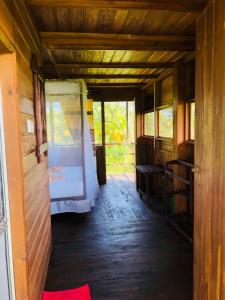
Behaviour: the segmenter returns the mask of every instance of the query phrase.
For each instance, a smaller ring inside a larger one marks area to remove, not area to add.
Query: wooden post
[[[16,53],[11,54],[6,54],[0,55],[0,70],[7,70],[7,72],[0,72],[0,83],[3,112],[6,150],[6,158],[8,182],[9,197],[9,201],[11,221],[12,246],[15,283],[16,289],[16,296],[18,300],[29,300],[28,295],[28,288],[27,283],[28,279],[27,268],[26,230],[24,211],[24,183],[21,148],[19,110],[19,101],[17,92],[16,71]]]
[[[186,158],[185,153],[185,110],[184,87],[185,82],[184,77],[184,67],[181,60],[174,65],[173,80],[174,110],[174,154],[176,159],[180,159],[182,160]],[[187,198],[180,195],[175,195],[175,209],[177,213],[184,211],[187,211]],[[174,180],[174,189],[177,190],[185,188],[185,185],[181,182],[175,179]],[[179,167],[175,167],[177,168],[176,172],[181,176],[185,176],[184,171]]]
[[[105,107],[103,99],[101,102],[101,107],[102,125],[102,149],[103,147],[102,156],[101,166],[102,172],[102,184],[106,184],[107,180],[106,171],[106,153],[105,136]]]
[[[221,300],[225,299],[225,170],[225,157],[224,153],[225,145],[225,70],[224,66],[225,62],[225,30],[224,26],[225,18],[225,2],[222,0],[210,0],[205,10],[199,18],[197,22],[196,72],[196,128],[195,151],[195,210],[194,243],[194,300]]]

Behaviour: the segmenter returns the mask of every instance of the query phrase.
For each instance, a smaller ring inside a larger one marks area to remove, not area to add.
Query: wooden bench
[[[136,167],[137,189],[144,200],[148,201],[149,198],[151,193],[151,182],[150,178],[153,176],[158,175],[164,173],[164,169],[162,166],[153,164],[151,165],[137,165]],[[142,179],[144,176],[144,184],[142,183]]]

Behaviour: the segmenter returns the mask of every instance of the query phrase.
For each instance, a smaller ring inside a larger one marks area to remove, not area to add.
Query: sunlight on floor
[[[135,173],[124,173],[120,174],[107,175],[107,180],[119,180],[126,181],[128,180],[132,182],[135,182],[135,177],[136,179]]]

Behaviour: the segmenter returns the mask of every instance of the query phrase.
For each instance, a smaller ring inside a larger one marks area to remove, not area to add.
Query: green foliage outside
[[[105,102],[105,121],[106,143],[106,156],[107,174],[134,173],[134,130],[135,123],[134,106],[134,102]],[[65,119],[59,102],[52,102],[51,104],[47,103],[46,111],[47,117],[47,124],[48,140],[60,145],[73,145],[74,142]],[[95,143],[98,144],[102,144],[102,133],[101,110],[101,102],[94,102],[93,108],[94,112],[94,121]],[[51,129],[51,116],[53,117],[54,123],[54,133]],[[127,122],[127,117],[128,119],[128,125]]]
[[[105,127],[106,149],[106,160],[107,174],[113,174],[130,173],[134,172],[134,126],[135,122],[134,117],[134,102],[105,102]],[[94,102],[94,118],[95,140],[95,144],[102,144],[101,136],[102,138],[101,117],[101,102]],[[128,119],[128,125],[127,122],[127,117]]]
[[[155,123],[154,112],[149,112],[144,114],[144,135],[150,136],[154,136],[155,134],[155,125],[154,125]]]
[[[94,126],[95,144],[97,144],[101,145],[102,143],[102,126],[101,109],[101,102],[93,102],[93,112]]]
[[[51,102],[51,104],[47,102],[46,107],[47,128],[48,141],[54,141],[54,144],[63,145],[73,145],[74,143],[73,139],[66,123],[66,121],[59,102]],[[53,119],[54,129],[52,133],[51,124],[51,114]]]
[[[134,171],[134,145],[125,145],[121,144],[123,145],[112,145],[106,146],[106,160],[107,174],[114,174],[129,173],[133,173]]]
[[[171,108],[166,108],[168,109],[163,109],[159,111],[159,136],[162,137],[169,138],[173,138],[173,109]]]

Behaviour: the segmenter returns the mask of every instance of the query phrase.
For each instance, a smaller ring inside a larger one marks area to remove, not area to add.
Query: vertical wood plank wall
[[[185,134],[185,104],[187,100],[194,99],[194,93],[185,92],[188,90],[193,90],[194,86],[190,79],[186,85],[185,80],[185,75],[190,73],[189,67],[193,62],[184,63],[180,61],[175,64],[171,74],[155,83],[155,88],[148,91],[148,93],[144,99],[140,99],[136,106],[137,115],[136,119],[137,125],[137,164],[150,164],[152,163],[164,165],[168,161],[176,159],[183,159],[192,162],[194,161],[194,144],[190,144],[186,143]],[[174,113],[174,123],[173,125],[174,135],[173,139],[157,138],[154,145],[154,138],[144,136],[143,127],[143,112],[147,110],[153,110],[154,106],[154,96],[155,98],[155,103],[158,108],[168,105],[173,107]],[[186,210],[186,200],[180,199],[184,196],[175,196],[175,210],[178,212]],[[180,187],[180,183],[175,180],[174,183],[177,188]],[[189,77],[195,77],[191,73]]]
[[[136,119],[137,123],[136,129],[137,127],[137,164],[148,164],[153,163],[164,164],[168,160],[174,159],[174,144],[173,140],[157,140],[154,149],[154,142],[153,138],[148,137],[144,136],[143,127],[143,113],[146,109],[153,110],[154,109],[154,96],[156,98],[156,106],[166,105],[169,104],[173,105],[173,77],[172,75],[157,83],[156,82],[155,95],[153,87],[146,96],[142,98],[136,100],[136,109],[137,115]]]
[[[196,111],[197,115],[196,142],[195,156],[196,160],[196,164],[199,168],[199,174],[196,174],[195,193],[198,200],[195,203],[195,239],[194,246],[195,250],[194,267],[194,300],[225,300],[225,187],[225,156],[224,152],[225,146],[225,51],[225,1],[221,0],[210,1],[204,12],[199,18],[197,22],[197,41],[196,64]]]
[[[17,300],[41,300],[41,293],[44,283],[50,254],[51,240],[51,226],[50,221],[48,180],[47,157],[43,158],[42,162],[38,164],[35,153],[36,139],[36,134],[27,133],[27,120],[35,121],[34,113],[33,84],[33,78],[30,64],[32,52],[36,54],[40,57],[40,43],[39,38],[30,18],[29,13],[25,5],[23,0],[19,0],[13,1],[5,0],[0,2],[0,27],[6,34],[9,39],[15,47],[17,78],[17,112],[20,124],[20,141],[21,149],[11,149],[11,154],[16,156],[15,152],[21,153],[20,157],[22,165],[23,179],[23,203],[21,203],[24,216],[24,224],[19,222],[17,230],[21,231],[24,226],[24,234],[23,238],[25,243],[25,253],[20,257],[21,261],[26,262],[26,273],[24,277],[21,277],[17,269],[15,269]],[[26,286],[21,292],[19,285],[23,286],[26,276]],[[12,223],[16,221],[14,216],[12,216]]]

